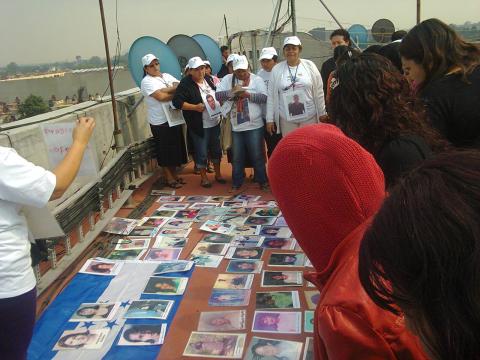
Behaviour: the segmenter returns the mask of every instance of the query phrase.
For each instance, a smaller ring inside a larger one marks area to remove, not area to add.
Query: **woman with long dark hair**
[[[373,154],[384,173],[387,187],[392,185],[399,176],[413,168],[434,152],[445,149],[446,144],[426,122],[422,111],[412,95],[407,81],[387,58],[374,54],[362,54],[345,62],[336,72],[333,89],[329,105],[329,112],[330,120],[343,130],[345,134],[353,139]]]
[[[401,310],[404,314],[410,329],[418,335],[431,359],[448,360],[480,359],[480,151],[469,151],[445,153],[426,161],[402,180],[392,191],[375,217],[371,226],[366,232],[359,250],[359,272],[360,280],[366,292],[377,305],[395,314]]]
[[[415,26],[403,39],[399,48],[405,75],[414,83],[427,108],[429,118],[436,129],[456,147],[480,147],[480,46],[466,42],[450,27],[437,19],[428,19]]]

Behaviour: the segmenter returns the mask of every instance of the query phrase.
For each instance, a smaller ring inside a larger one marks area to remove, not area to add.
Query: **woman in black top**
[[[405,78],[389,60],[379,55],[366,53],[351,59],[346,62],[337,70],[330,101],[329,114],[331,121],[342,129],[346,135],[352,138],[374,155],[375,159],[384,172],[387,187],[391,186],[400,176],[420,163],[434,151],[442,150],[446,145],[439,137],[434,130],[429,127],[424,120],[423,111],[419,110],[411,94],[410,86]]]
[[[480,148],[480,47],[462,40],[452,29],[438,19],[430,19],[414,26],[402,41],[399,49],[405,74],[415,83],[420,96],[426,104],[428,116],[433,126],[456,147],[473,147]]]

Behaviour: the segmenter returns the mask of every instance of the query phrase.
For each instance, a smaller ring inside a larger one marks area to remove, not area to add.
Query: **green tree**
[[[33,95],[28,96],[19,106],[19,112],[22,118],[26,118],[41,114],[49,111],[49,107],[42,97]]]
[[[10,62],[6,67],[5,69],[8,74],[15,75],[19,70],[19,66],[14,62]]]

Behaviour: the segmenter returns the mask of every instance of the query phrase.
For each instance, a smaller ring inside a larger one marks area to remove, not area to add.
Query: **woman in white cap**
[[[268,90],[267,111],[267,130],[271,135],[275,132],[284,136],[295,129],[309,124],[318,123],[325,114],[325,103],[321,76],[316,66],[312,61],[300,58],[302,48],[300,39],[295,36],[285,38],[283,46],[283,53],[286,60],[281,62],[273,68]]]
[[[172,188],[179,188],[185,183],[182,178],[178,177],[176,169],[179,166],[188,162],[182,126],[169,127],[167,116],[165,112],[164,105],[169,106],[168,102],[172,100],[177,85],[179,81],[174,77],[169,74],[160,72],[160,66],[158,58],[152,54],[147,54],[142,58],[142,62],[144,73],[144,77],[141,82],[141,90],[146,100],[148,115],[148,119],[155,142],[158,165],[163,169],[168,186]]]
[[[215,101],[214,97],[216,88],[210,77],[205,78],[205,65],[203,60],[199,57],[193,57],[188,61],[189,75],[183,78],[176,90],[175,94],[172,101],[175,107],[183,110],[183,114],[190,134],[194,144],[194,158],[196,166],[199,169],[201,177],[201,186],[207,188],[212,186],[207,176],[207,158],[209,157],[214,166],[215,174],[215,178],[218,183],[223,184],[227,182],[222,178],[220,170],[220,164],[222,153],[220,145],[220,117],[221,113],[219,104]]]
[[[266,102],[266,88],[262,78],[249,72],[249,66],[247,58],[242,55],[233,59],[233,69],[234,73],[225,76],[217,89],[216,96],[217,100],[224,102],[223,108],[230,112],[230,119],[232,126],[232,152],[233,156],[232,165],[232,177],[233,183],[232,190],[236,191],[242,186],[245,176],[245,165],[247,154],[255,170],[255,181],[260,184],[261,189],[266,190],[268,186],[266,174],[263,138],[264,128],[261,105]]]
[[[212,69],[210,61],[206,60],[204,61],[205,65],[205,76],[207,77],[211,77],[212,80],[215,86],[219,86],[218,85],[220,82],[220,80],[216,75],[212,74]]]
[[[262,49],[259,60],[261,65],[261,69],[256,74],[263,79],[265,84],[268,92],[268,87],[271,76],[271,72],[273,68],[277,63],[278,55],[274,47],[267,47]],[[271,134],[265,129],[264,136],[267,147],[267,154],[269,158],[277,144],[281,139],[281,134],[278,134],[275,132]],[[265,125],[266,123],[266,104],[262,104],[262,115]]]

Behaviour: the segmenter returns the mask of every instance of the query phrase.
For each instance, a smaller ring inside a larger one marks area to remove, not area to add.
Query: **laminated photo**
[[[247,206],[251,208],[270,207],[278,207],[278,205],[276,201],[270,200],[259,200],[255,201],[249,201],[247,205]]]
[[[149,278],[149,279],[143,293],[148,294],[171,295],[182,295],[184,292],[188,281],[188,277],[163,277],[153,276]]]
[[[215,95],[215,90],[211,89],[209,86],[205,86],[200,92],[202,97],[202,100],[209,115],[212,119],[218,118],[221,114],[221,107],[220,103],[216,100]]]
[[[147,249],[129,249],[127,250],[115,250],[110,253],[106,258],[112,260],[137,260],[141,258],[145,253]]]
[[[119,340],[117,345],[122,346],[143,346],[158,345],[163,344],[166,331],[166,326],[165,322],[164,324],[125,324],[122,330],[122,333]]]
[[[247,306],[250,298],[251,290],[241,290],[219,289],[213,289],[210,297],[208,302],[209,306]]]
[[[192,229],[190,228],[185,229],[179,228],[163,228],[161,229],[160,229],[157,236],[172,237],[184,237],[186,238],[188,236]]]
[[[231,207],[233,208],[246,207],[247,203],[247,201],[234,201],[228,200],[230,201],[225,201],[222,203],[222,207]]]
[[[235,226],[231,233],[231,235],[259,235],[261,230],[261,226],[257,225],[242,225],[238,226]]]
[[[69,320],[69,322],[74,322],[97,321],[109,321],[113,319],[121,303],[82,303],[75,312]]]
[[[317,290],[307,290],[309,291],[304,291],[304,293],[308,309],[313,310],[315,310],[318,303],[320,299],[320,292]]]
[[[246,334],[226,333],[198,332],[192,332],[182,356],[193,357],[215,358],[232,359],[241,359],[244,348],[246,339]]]
[[[231,273],[260,273],[261,270],[263,265],[263,261],[255,260],[231,260],[228,265],[226,269],[226,272]]]
[[[120,271],[124,263],[119,262],[115,262],[102,260],[88,259],[79,271],[79,273],[91,274],[96,275],[117,275]]]
[[[216,332],[221,331],[230,331],[245,330],[246,316],[246,310],[234,310],[230,311],[219,311],[201,312],[197,330],[200,331]]]
[[[302,360],[314,360],[314,354],[313,337],[307,337],[306,340],[303,358]]]
[[[195,202],[188,208],[193,209],[208,209],[212,208],[219,207],[220,203],[212,202]]]
[[[288,312],[266,311],[256,310],[254,316],[253,321],[252,332],[259,332],[278,333],[287,334],[301,334],[301,326],[302,312]]]
[[[239,247],[259,247],[263,240],[265,238],[257,235],[236,235],[230,245],[232,246]]]
[[[160,210],[184,210],[188,208],[189,206],[189,204],[187,203],[173,202],[165,202],[157,209]]]
[[[251,202],[259,200],[261,197],[261,196],[245,194],[240,194],[236,196],[235,196],[233,200],[236,201],[244,201]]]
[[[301,353],[303,344],[300,342],[258,337],[254,336],[251,341],[244,356],[244,360],[259,360],[257,359],[266,360],[299,360]]]
[[[263,237],[263,239],[260,245],[261,247],[270,249],[289,250],[294,250],[296,245],[296,240],[292,238],[283,238],[269,237],[267,238]]]
[[[191,255],[190,260],[194,262],[197,267],[202,267],[217,268],[220,264],[223,259],[223,256],[217,255]]]
[[[168,316],[172,307],[174,304],[174,300],[134,300],[130,305],[124,315],[124,318],[128,318],[135,319],[144,318],[165,320]]]
[[[130,237],[128,238],[119,239],[115,248],[115,250],[119,250],[138,249],[143,249],[148,248],[150,241],[149,237],[148,239],[142,237],[138,238]]]
[[[287,91],[282,94],[282,99],[284,104],[284,108],[288,109],[287,114],[286,120],[290,122],[300,122],[306,120],[308,116],[306,107],[307,101],[306,93],[304,88],[300,88],[297,90],[291,90]]]
[[[233,237],[229,235],[212,233],[208,233],[210,234],[206,234],[202,237],[201,242],[216,243],[221,243],[230,244],[233,239]]]
[[[289,238],[290,238],[292,234],[289,228],[285,227],[273,226],[262,226],[262,227],[259,234],[262,236],[268,237]]]
[[[274,225],[274,226],[287,227],[288,227],[288,224],[286,222],[284,217],[283,216],[279,216],[276,221]]]
[[[185,196],[171,195],[162,195],[155,201],[158,202],[162,203],[169,202],[181,202],[184,200]]]
[[[213,286],[214,289],[233,289],[237,290],[242,289],[250,289],[254,278],[254,274],[218,274],[216,281]]]
[[[230,245],[226,244],[222,244],[206,243],[199,242],[192,251],[191,254],[194,255],[203,255],[207,254],[214,255],[225,255]]]
[[[210,196],[209,201],[218,202],[222,203],[220,202],[231,200],[231,196],[217,195],[215,196]]]
[[[226,215],[220,216],[216,219],[219,221],[223,223],[226,223],[235,226],[240,226],[244,224],[246,219],[247,218],[241,215],[236,214],[234,215]]]
[[[185,196],[187,197],[183,200],[186,202],[190,202],[192,203],[199,202],[208,202],[210,198],[210,196],[200,195],[193,195],[189,196]]]
[[[164,209],[158,209],[153,212],[152,217],[159,217],[170,218],[174,217],[177,213],[177,210],[173,210],[169,209],[168,210]]]
[[[184,210],[178,210],[174,216],[172,216],[178,219],[189,219],[193,221],[197,216],[200,210],[198,209],[188,209]]]
[[[276,219],[276,217],[262,217],[254,216],[250,216],[245,220],[244,224],[247,225],[261,225],[263,226],[268,225],[272,225],[275,223]]]
[[[81,329],[69,330],[64,331],[55,345],[53,350],[57,351],[64,350],[72,350],[95,349],[100,349],[103,345],[106,339],[110,329],[90,329],[79,328]]]
[[[162,260],[177,260],[179,257],[182,250],[182,248],[151,248],[148,252],[144,259],[145,260],[161,261]]]
[[[300,271],[263,271],[262,275],[262,279],[261,286],[264,287],[274,287],[297,286],[303,286],[303,273]]]
[[[222,234],[229,235],[232,231],[234,227],[233,225],[222,223],[218,221],[211,220],[207,220],[204,224],[201,225],[200,230],[206,231],[209,232]]]
[[[259,247],[230,247],[225,257],[228,259],[253,260],[260,260],[263,254],[263,249]]]
[[[183,248],[186,244],[189,238],[181,237],[159,236],[157,236],[154,244],[151,248]]]
[[[153,275],[160,275],[165,273],[169,273],[184,272],[188,271],[193,267],[194,263],[193,261],[179,260],[175,260],[177,261],[161,261],[154,271]]]
[[[166,224],[162,227],[166,229],[168,228],[177,229],[187,229],[191,227],[193,223],[191,220],[180,219],[176,219],[175,218],[168,220]]]
[[[104,232],[116,234],[121,235],[128,235],[138,224],[138,220],[131,219],[125,218],[113,217],[103,230]]]
[[[308,310],[304,312],[304,332],[313,333],[314,329],[314,311],[312,311]]]
[[[149,227],[161,227],[167,222],[169,218],[165,217],[155,216],[151,216],[153,217],[145,217],[140,220],[138,224],[138,226]]]
[[[251,215],[253,216],[262,217],[278,217],[280,214],[280,209],[277,207],[261,207],[263,208],[258,208],[254,209]]]
[[[138,226],[140,227],[135,227],[129,235],[131,237],[135,236],[136,237],[152,237],[156,235],[158,233],[159,229],[160,228],[144,227]]]
[[[305,259],[305,255],[300,253],[271,253],[268,263],[269,266],[295,267],[304,267]]]
[[[162,107],[166,116],[169,127],[172,127],[180,125],[185,124],[185,119],[184,119],[182,110],[178,109],[176,109],[173,105],[171,101],[169,102],[161,102]]]
[[[273,291],[269,292],[256,292],[256,309],[295,309],[300,308],[300,303],[298,291]]]

